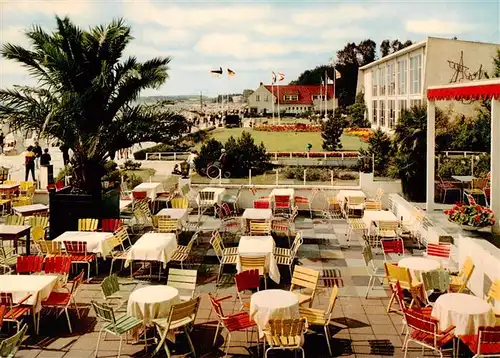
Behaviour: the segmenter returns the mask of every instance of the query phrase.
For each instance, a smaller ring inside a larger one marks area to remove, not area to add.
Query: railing
[[[488,152],[472,151],[441,151],[436,153],[439,155],[452,156],[462,156],[466,157],[469,155],[473,155],[471,156],[478,155],[489,154]]]
[[[146,159],[144,160],[170,160],[174,161],[181,160],[186,160],[190,153],[188,152],[153,152],[149,153],[146,153]]]
[[[343,160],[346,158],[358,158],[359,152],[354,152],[267,152],[271,157],[272,160],[286,159],[288,158],[293,159],[293,158],[324,159],[332,159],[330,160],[338,159]]]

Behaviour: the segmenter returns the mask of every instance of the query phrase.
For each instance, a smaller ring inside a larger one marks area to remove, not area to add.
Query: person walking
[[[35,155],[35,163],[36,169],[39,169],[40,164],[40,160],[42,153],[42,149],[38,141],[35,141],[34,146],[32,149],[32,150]]]
[[[46,166],[50,165],[51,159],[51,157],[49,153],[48,154],[49,149],[47,148],[46,148],[40,158],[40,165],[42,166]]]
[[[35,159],[36,155],[33,151],[33,147],[29,146],[25,154],[25,181],[28,181],[29,174],[31,171],[33,181],[37,181],[35,179]]]

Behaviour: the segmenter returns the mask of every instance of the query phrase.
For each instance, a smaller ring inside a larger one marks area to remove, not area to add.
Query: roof
[[[429,101],[446,100],[469,100],[492,99],[492,98],[499,99],[500,97],[500,79],[490,79],[486,80],[474,81],[469,82],[454,84],[439,86],[432,86],[427,89],[427,98]]]
[[[359,68],[361,70],[365,70],[383,63],[407,53],[413,51],[417,49],[425,46],[427,42],[427,40],[426,40],[419,42],[405,48],[396,52],[390,54],[384,57]]]
[[[273,85],[275,86],[268,85],[263,86],[276,97],[278,97],[278,91],[279,89],[280,101],[281,104],[313,104],[312,96],[317,95],[321,95],[324,90],[324,86],[318,85]],[[327,85],[327,99],[332,99],[333,95],[334,86],[333,85]],[[298,100],[294,101],[285,101],[282,97],[286,95],[298,95]]]

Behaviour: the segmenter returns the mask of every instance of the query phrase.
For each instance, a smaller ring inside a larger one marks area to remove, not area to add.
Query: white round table
[[[143,320],[145,325],[150,325],[152,320],[158,318],[164,318],[168,317],[171,306],[180,303],[179,293],[177,289],[175,288],[164,285],[159,285],[157,286],[149,286],[137,289],[130,294],[127,307],[127,314]]]
[[[432,316],[440,320],[440,329],[445,330],[451,325],[456,326],[455,331],[455,335],[461,335],[476,334],[479,326],[489,326],[495,324],[495,316],[491,307],[486,301],[476,296],[460,293],[450,293],[440,296],[435,303],[432,312]]]
[[[254,293],[251,297],[250,306],[250,316],[256,323],[259,328],[259,332],[261,337],[263,336],[263,331],[270,319],[288,319],[299,318],[299,301],[297,296],[295,293],[288,291],[276,289],[266,290]]]
[[[399,260],[398,265],[399,267],[408,268],[414,279],[419,280],[417,281],[422,281],[421,276],[421,272],[428,272],[440,269],[441,265],[439,261],[427,258],[419,257],[407,257]]]

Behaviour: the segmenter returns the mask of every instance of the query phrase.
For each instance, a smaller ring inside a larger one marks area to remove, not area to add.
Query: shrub
[[[142,163],[136,162],[131,161],[133,160],[126,160],[122,166],[122,168],[125,170],[137,170],[141,167]]]
[[[194,162],[197,173],[204,173],[207,166],[210,162],[213,162],[219,158],[221,154],[221,150],[223,147],[222,143],[212,138],[202,145],[200,152],[197,158],[195,158]]]
[[[67,165],[61,169],[55,179],[56,182],[63,180],[64,181],[66,176],[74,177],[74,170],[72,166],[71,165]]]
[[[133,188],[143,183],[143,178],[133,173],[126,173],[126,171],[123,175],[123,179],[125,183],[126,183],[128,188]]]
[[[368,157],[370,158],[374,157],[374,161],[373,166],[376,172],[382,175],[385,175],[392,156],[392,145],[391,140],[386,133],[379,128],[373,134],[368,140],[369,147],[366,150],[360,149],[360,160],[362,163],[357,164],[361,164],[364,172],[367,168],[365,168],[366,162],[366,158],[362,157]],[[373,168],[368,168],[370,173]],[[371,159],[369,160],[371,164]]]
[[[455,175],[471,175],[471,168],[470,159],[453,159],[447,158],[442,160],[437,171],[439,176],[444,179],[448,179]]]
[[[340,110],[336,110],[335,115],[323,123],[322,132],[323,144],[322,146],[324,150],[333,151],[338,150],[342,148],[341,137],[343,130],[345,122],[343,118],[341,117]]]

